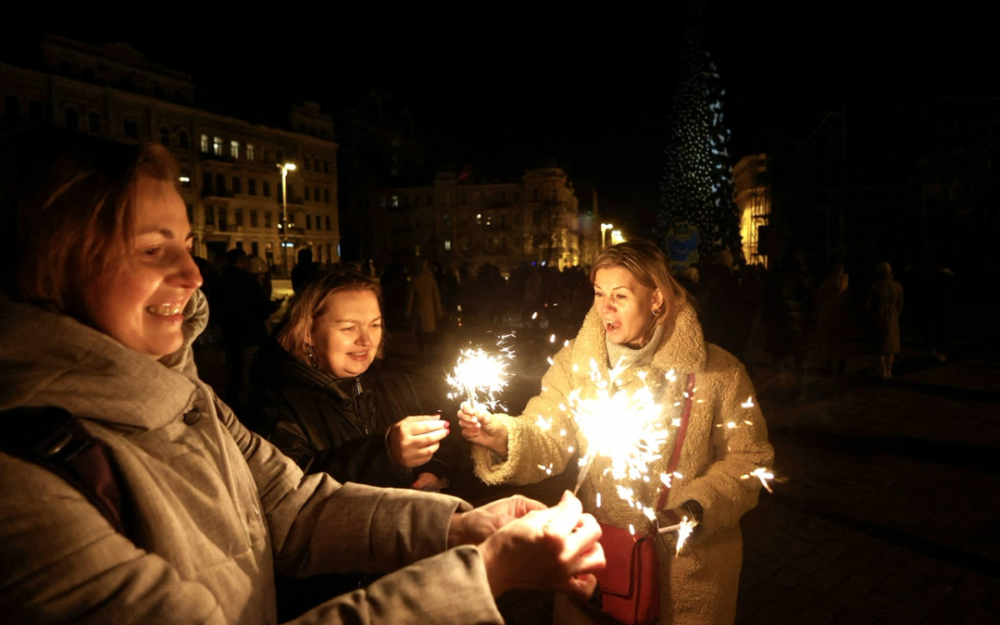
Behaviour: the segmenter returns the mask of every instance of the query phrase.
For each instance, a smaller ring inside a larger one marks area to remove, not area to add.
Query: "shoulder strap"
[[[107,448],[87,432],[75,417],[65,410],[57,407],[23,407],[0,412],[0,450],[41,466],[61,477],[84,495],[120,534],[127,535],[122,519],[121,492],[111,464]]]
[[[676,434],[672,454],[668,464],[667,471],[672,474],[675,471],[678,464],[687,430],[694,396],[695,386],[695,373],[688,373],[687,382],[685,393],[685,399],[682,410],[681,421]],[[655,510],[658,512],[663,509],[670,488],[664,486],[661,491]]]

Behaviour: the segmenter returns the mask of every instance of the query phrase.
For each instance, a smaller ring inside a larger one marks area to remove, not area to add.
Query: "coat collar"
[[[707,355],[703,334],[694,309],[685,303],[677,313],[672,327],[665,328],[659,345],[656,349],[650,367],[657,370],[656,374],[665,373],[672,369],[679,373],[699,373],[705,370]],[[577,383],[588,377],[591,369],[591,360],[594,360],[602,376],[608,377],[610,366],[606,341],[606,335],[598,313],[591,308],[572,347],[572,375]],[[627,371],[622,374],[623,382],[633,375]]]
[[[164,426],[191,409],[201,393],[199,385],[181,370],[193,375],[190,354],[190,343],[201,320],[191,325],[192,333],[185,331],[185,355],[177,354],[165,357],[166,364],[125,347],[110,337],[67,316],[51,313],[34,306],[0,297],[0,372],[0,411],[22,406],[59,406],[76,415],[126,430],[150,430]],[[195,303],[185,310],[195,313],[202,308],[203,298],[199,291]]]

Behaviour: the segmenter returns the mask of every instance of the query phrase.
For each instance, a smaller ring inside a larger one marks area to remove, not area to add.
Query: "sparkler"
[[[574,492],[578,491],[598,455],[606,458],[611,462],[602,475],[608,475],[620,484],[631,482],[650,482],[649,466],[661,457],[661,451],[670,433],[666,424],[671,420],[663,418],[662,408],[654,399],[652,389],[647,385],[632,393],[619,389],[619,376],[624,369],[622,365],[611,370],[607,380],[603,379],[596,362],[591,360],[591,376],[596,388],[596,396],[583,398],[578,389],[570,393],[568,402],[579,430],[588,443],[587,453],[581,460],[581,467]],[[631,488],[618,486],[617,491],[620,498],[651,520],[655,517],[655,512],[637,500],[637,493]]]
[[[473,405],[477,403],[477,393],[482,393],[484,402],[492,411],[499,405],[496,395],[506,387],[510,375],[507,371],[507,365],[513,357],[512,348],[501,345],[508,336],[503,336],[498,343],[499,353],[491,354],[481,349],[463,349],[452,373],[447,376],[447,383],[454,388],[456,392],[464,394],[469,403]],[[449,393],[448,398],[455,399],[455,393]]]
[[[764,467],[760,467],[747,474],[741,476],[741,479],[748,479],[752,477],[759,479],[762,485],[769,493],[774,493],[767,481],[775,478],[774,474]]]

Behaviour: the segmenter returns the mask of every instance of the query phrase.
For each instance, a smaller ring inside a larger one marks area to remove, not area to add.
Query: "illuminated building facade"
[[[267,261],[272,267],[281,265],[282,184],[279,163],[292,162],[298,166],[288,177],[288,258],[291,265],[299,248],[312,248],[315,260],[326,263],[339,261],[339,233],[337,191],[337,145],[333,140],[333,121],[312,103],[290,109],[288,130],[265,126],[193,108],[193,84],[189,75],[154,65],[125,43],[98,47],[51,35],[42,42],[40,65],[36,70],[0,63],[0,131],[28,128],[57,128],[131,143],[157,142],[169,148],[178,161],[181,177],[179,185],[196,238],[195,253],[212,261],[221,261],[228,249],[240,248]]]
[[[734,201],[740,214],[740,230],[744,257],[748,264],[759,264],[767,267],[768,261],[766,246],[761,246],[761,235],[767,231],[771,214],[771,206],[770,189],[767,178],[768,160],[766,153],[742,157],[733,169],[733,179]]]
[[[395,260],[423,257],[456,267],[464,263],[477,267],[488,262],[504,270],[525,262],[535,262],[563,268],[592,260],[582,256],[587,238],[596,240],[590,219],[582,219],[573,184],[562,169],[553,166],[528,169],[520,180],[508,182],[480,182],[469,172],[439,171],[430,186],[377,189],[370,196],[371,209],[378,225],[376,247]]]

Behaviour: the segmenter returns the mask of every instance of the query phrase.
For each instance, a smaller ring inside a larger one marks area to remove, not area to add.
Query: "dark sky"
[[[289,4],[287,17],[241,8],[242,14],[164,16],[134,28],[99,26],[64,18],[3,27],[6,52],[43,30],[94,43],[126,41],[155,63],[191,72],[203,92],[248,111],[287,101],[314,99],[328,104],[354,102],[374,86],[393,92],[414,114],[430,166],[474,164],[499,177],[516,175],[542,158],[555,158],[576,182],[596,184],[603,214],[655,211],[679,45],[682,40],[683,11],[674,6],[652,14],[618,11],[591,14],[517,9],[515,5],[459,10],[438,15],[349,15],[322,20]],[[873,16],[878,3],[822,5],[798,3],[791,12],[761,3],[729,3],[707,0],[704,13],[705,39],[727,90],[724,109],[733,134],[733,152],[738,156],[756,150],[760,132],[788,118],[820,112],[844,104],[935,95],[1000,95],[992,21],[981,11],[964,11],[949,3],[947,15],[914,13],[915,6]]]

